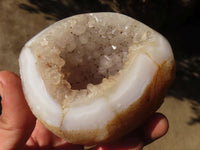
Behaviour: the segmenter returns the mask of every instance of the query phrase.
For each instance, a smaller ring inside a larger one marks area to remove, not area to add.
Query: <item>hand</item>
[[[36,150],[38,149],[59,150],[63,149],[68,150],[84,150],[83,146],[71,144],[60,138],[56,136],[47,129],[34,117],[29,108],[25,100],[24,95],[22,89],[21,82],[20,78],[16,75],[10,72],[6,71],[0,71],[0,94],[2,98],[2,113],[0,117],[0,150],[29,150],[33,149]],[[129,135],[120,140],[107,144],[95,147],[91,150],[127,150],[125,149],[141,150],[143,146],[150,143],[160,137],[164,135],[167,131],[168,127],[168,123],[166,118],[161,114],[155,113],[145,124]]]

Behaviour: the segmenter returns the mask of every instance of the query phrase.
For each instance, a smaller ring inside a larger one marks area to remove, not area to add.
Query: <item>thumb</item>
[[[13,73],[6,71],[1,71],[0,74],[0,94],[2,98],[2,113],[0,117],[0,146],[1,144],[0,150],[21,149],[24,145],[31,134],[33,129],[34,129],[35,123],[35,118],[32,114],[25,100],[25,98],[22,90],[21,81],[19,77]]]

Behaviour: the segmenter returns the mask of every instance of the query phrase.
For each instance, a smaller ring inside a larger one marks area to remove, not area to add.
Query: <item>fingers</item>
[[[144,124],[143,129],[144,135],[144,139],[145,145],[150,143],[166,134],[168,130],[168,126],[169,127],[167,118],[162,114],[160,113],[156,113]]]
[[[6,71],[2,71],[1,73],[0,71],[0,94],[2,98],[2,113],[0,117],[0,144],[2,149],[20,149],[26,142],[26,141],[30,135],[35,125],[35,118],[32,114],[25,100],[22,89],[21,82],[20,78],[16,75],[10,72]]]
[[[142,127],[139,128],[127,136],[124,137],[120,140],[112,142],[112,143],[96,147],[92,150],[142,150],[143,146],[150,143],[159,138],[167,133],[168,129],[168,122],[165,116],[159,113],[155,113],[152,117],[147,120]]]
[[[91,150],[142,150],[143,145],[143,141],[141,135],[140,136],[139,132],[133,132],[135,133],[130,136],[127,136],[121,139],[122,140],[115,141],[111,143],[96,147],[93,149]]]
[[[38,149],[47,149],[66,150],[83,150],[83,146],[82,145],[78,145],[67,143],[66,140],[60,138],[55,135],[51,132],[38,120],[36,121],[36,125],[33,131],[31,136],[27,142],[25,148],[24,146],[24,150],[33,149],[33,150]]]

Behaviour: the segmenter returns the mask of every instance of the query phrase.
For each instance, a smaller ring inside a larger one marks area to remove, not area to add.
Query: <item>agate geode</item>
[[[92,145],[109,141],[122,136],[133,130],[137,127],[148,117],[160,107],[167,89],[174,78],[175,67],[175,63],[172,51],[170,46],[166,39],[158,33],[145,25],[127,16],[116,13],[92,13],[73,16],[55,23],[41,32],[29,41],[24,47],[19,57],[21,79],[25,96],[30,107],[35,116],[48,128],[57,135],[67,140],[68,142],[77,144]]]

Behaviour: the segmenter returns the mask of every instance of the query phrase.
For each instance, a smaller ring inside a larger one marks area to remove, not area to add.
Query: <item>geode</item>
[[[175,62],[170,45],[164,37],[144,24],[127,16],[116,13],[92,13],[73,16],[57,22],[44,30],[27,42],[22,51],[19,59],[20,71],[24,93],[28,103],[33,113],[47,128],[60,137],[66,139],[69,143],[88,145],[92,145],[111,141],[120,137],[135,129],[157,110],[162,103],[167,90],[174,78],[175,74]]]

